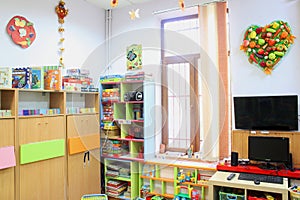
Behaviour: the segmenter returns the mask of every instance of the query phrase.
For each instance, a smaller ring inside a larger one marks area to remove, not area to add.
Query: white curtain
[[[202,82],[201,86],[202,94],[202,111],[203,133],[204,139],[202,143],[200,151],[202,155],[202,160],[217,160],[228,156],[229,152],[229,145],[228,129],[229,125],[228,102],[228,53],[227,30],[227,2],[216,2],[205,5],[199,7],[200,44],[201,49],[200,52],[200,60],[199,69]]]

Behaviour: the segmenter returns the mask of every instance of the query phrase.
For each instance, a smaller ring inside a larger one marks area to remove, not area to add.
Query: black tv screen
[[[259,130],[285,130],[287,131],[298,130],[298,95],[285,95],[283,96],[261,96],[233,97],[234,103],[234,115],[235,127],[236,129]]]
[[[249,160],[259,161],[272,162],[280,162],[284,163],[289,161],[289,138],[279,137],[269,137],[253,136],[249,136],[248,139],[248,156]]]

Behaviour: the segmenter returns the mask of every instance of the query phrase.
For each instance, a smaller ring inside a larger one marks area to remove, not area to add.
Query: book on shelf
[[[31,68],[25,67],[21,68],[13,68],[12,71],[12,88],[22,88],[29,89],[31,88],[31,84],[32,78]]]
[[[0,88],[12,88],[12,69],[9,67],[0,67]]]
[[[146,80],[152,80],[153,78],[152,74],[144,72],[145,71],[129,71],[125,73],[125,80],[128,81]]]
[[[31,89],[39,89],[43,90],[44,88],[44,72],[43,67],[32,67],[31,70],[32,76],[31,85]]]
[[[61,71],[58,69],[51,69],[49,70],[45,70],[44,83],[44,89],[47,90],[60,90],[61,88]]]

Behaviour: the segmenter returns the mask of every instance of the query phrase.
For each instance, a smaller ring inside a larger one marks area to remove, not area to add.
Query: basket
[[[219,200],[245,200],[245,196],[244,195],[240,195],[236,194],[228,193],[220,191],[219,194]]]
[[[295,192],[292,188],[289,188],[290,196],[291,200],[300,200],[300,193],[299,192]]]
[[[81,198],[81,200],[108,200],[107,195],[105,194],[85,194],[87,195],[83,195]]]

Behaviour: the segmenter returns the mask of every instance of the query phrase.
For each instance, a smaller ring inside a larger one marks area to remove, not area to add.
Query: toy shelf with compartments
[[[113,121],[120,130],[117,134],[110,136],[109,133],[103,138],[105,146],[102,151],[102,156],[122,159],[125,160],[141,161],[154,158],[155,139],[154,134],[154,110],[150,110],[154,108],[154,84],[150,81],[122,81],[120,84],[120,101],[113,102]],[[127,97],[134,93],[139,93],[139,97],[135,96],[131,98]],[[103,101],[101,101],[101,105],[103,105]]]
[[[214,165],[199,162],[185,161],[174,160],[164,159],[165,160],[157,159],[140,163],[139,169],[140,171],[140,197],[144,198],[146,196],[158,196],[169,199],[181,199],[179,195],[189,198],[198,196],[198,199],[204,199],[205,197],[208,186],[208,179],[214,174],[216,169]]]
[[[133,161],[114,159],[109,158],[105,158],[104,160],[104,164],[105,168],[104,167],[105,179],[105,193],[110,197],[126,199],[133,199],[138,196],[139,192],[138,184],[134,184],[137,183],[139,179],[138,168],[138,163]]]
[[[112,184],[118,181],[125,181],[130,187],[130,199],[133,199],[139,196],[139,162],[154,158],[155,149],[154,124],[154,111],[153,111],[155,99],[154,83],[151,81],[140,80],[142,81],[123,81],[117,82],[102,82],[100,90],[102,93],[101,102],[100,100],[101,112],[100,114],[101,118],[101,159],[104,163],[103,167],[105,170],[112,161],[122,163],[129,163],[130,167],[130,178],[118,177],[107,176],[107,171],[102,172],[104,179],[103,183],[107,186],[110,179]],[[107,190],[103,187],[102,190]]]

